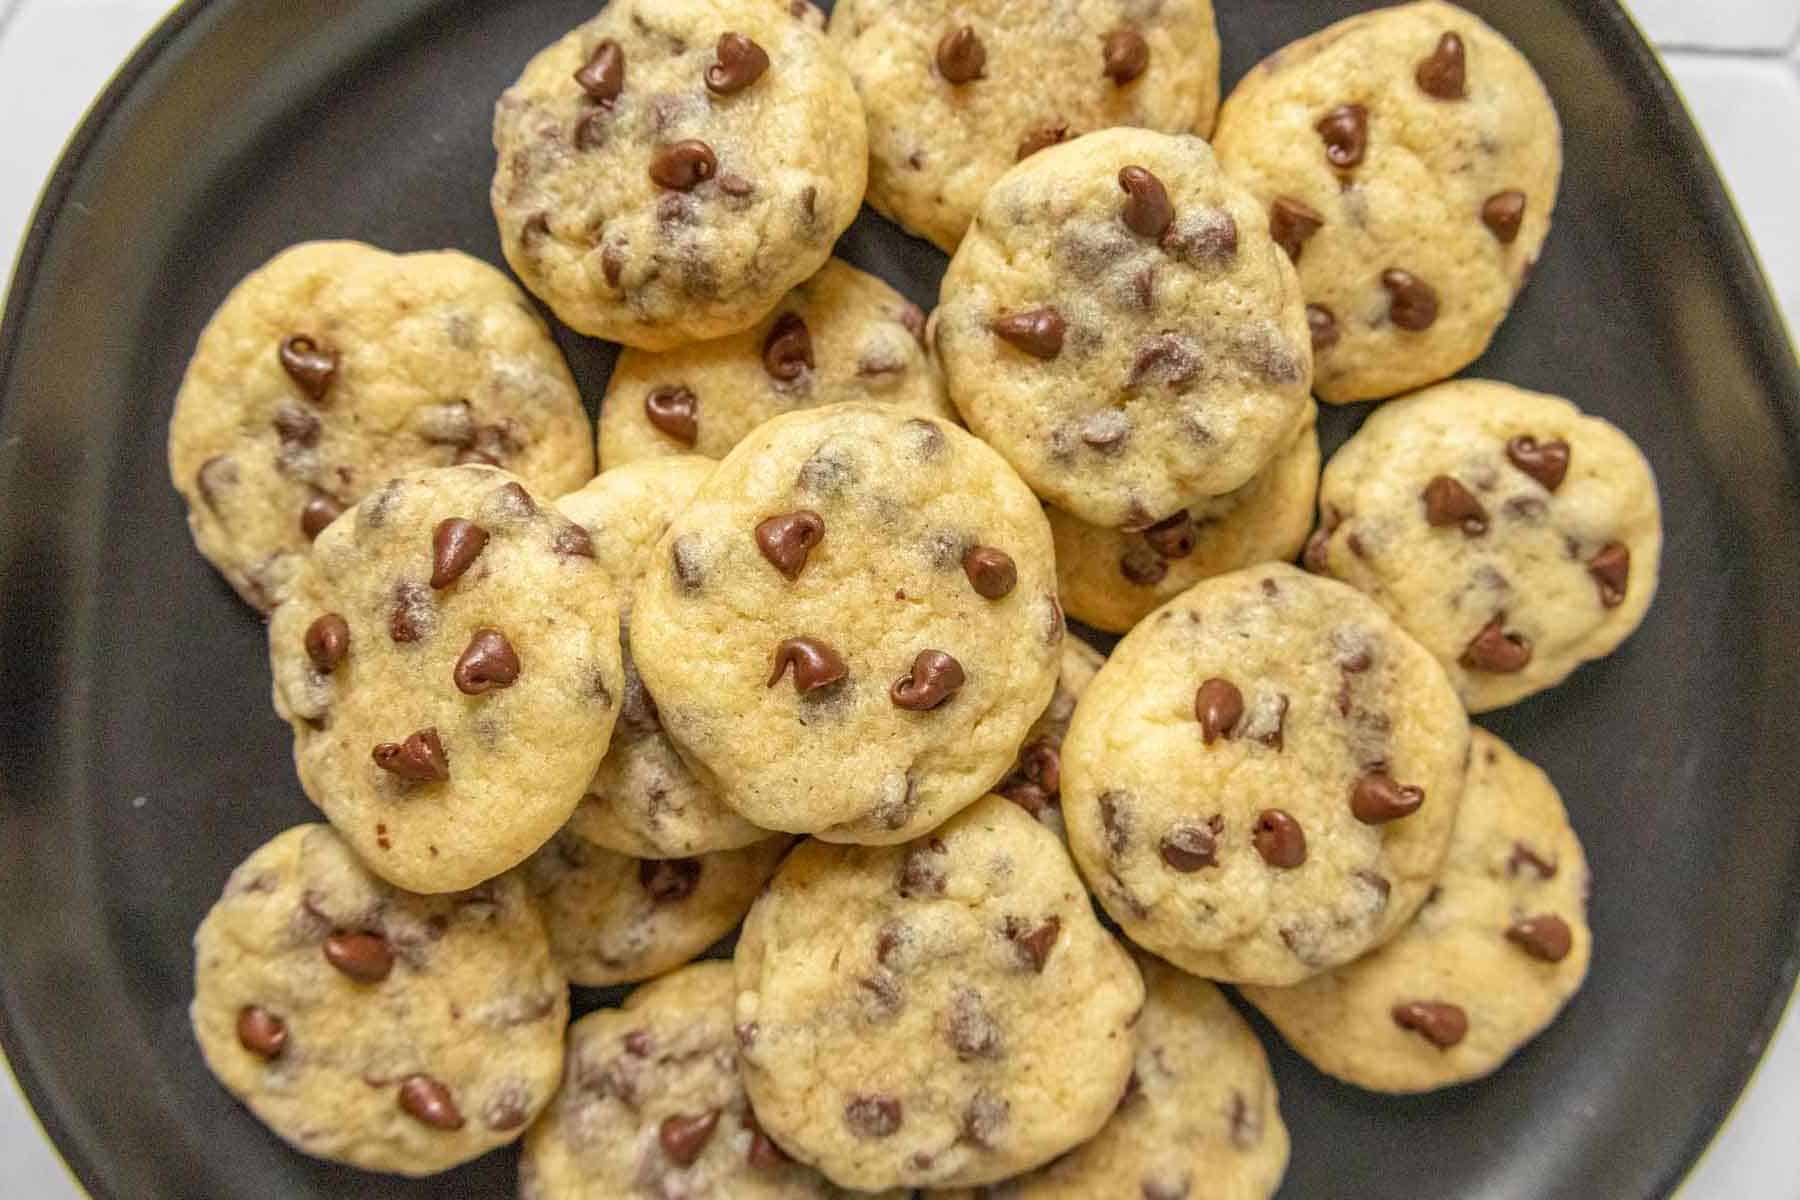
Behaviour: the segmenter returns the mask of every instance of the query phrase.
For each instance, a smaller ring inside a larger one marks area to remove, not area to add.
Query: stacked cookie
[[[895,1195],[1272,1195],[1290,1146],[1263,1048],[1214,981],[1231,984],[1319,1069],[1377,1091],[1419,1091],[1485,1076],[1549,1023],[1583,981],[1590,951],[1583,852],[1549,779],[1467,718],[1547,688],[1623,643],[1650,606],[1661,534],[1654,476],[1626,435],[1558,398],[1451,375],[1487,345],[1546,237],[1560,160],[1555,113],[1527,63],[1497,33],[1455,7],[1427,1],[1351,19],[1271,56],[1218,107],[1218,39],[1208,2],[838,4],[830,19],[802,0],[617,0],[533,60],[497,104],[491,199],[508,265],[571,330],[624,344],[592,427],[544,320],[496,269],[454,253],[398,256],[347,242],[294,247],[242,282],[202,335],[171,420],[170,465],[199,548],[268,620],[275,709],[292,727],[299,783],[328,821],[282,832],[237,869],[196,936],[195,1032],[213,1073],[296,1150],[378,1171],[428,1175],[520,1138],[524,1197]],[[932,316],[831,252],[863,201],[952,254]],[[1316,408],[1435,384],[1377,409],[1322,471]],[[653,982],[571,1024],[568,989]],[[1109,659],[1068,632],[1065,611],[1121,639]],[[695,962],[742,924],[728,962]]]

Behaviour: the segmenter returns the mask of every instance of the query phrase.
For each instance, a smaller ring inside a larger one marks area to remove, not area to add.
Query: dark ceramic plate
[[[298,1157],[265,1132],[207,1075],[187,1029],[192,931],[236,862],[278,830],[313,816],[292,775],[288,732],[271,713],[262,628],[192,549],[164,465],[165,424],[183,364],[206,318],[237,278],[292,241],[355,236],[399,251],[452,246],[501,262],[486,202],[491,104],[533,52],[593,13],[596,0],[190,0],[149,39],[95,106],[50,183],[14,280],[0,352],[0,1036],[27,1093],[83,1182],[97,1198],[511,1196],[514,1164],[506,1153],[416,1184],[354,1173]],[[1285,1197],[1638,1197],[1671,1191],[1722,1120],[1762,1050],[1795,976],[1800,908],[1800,792],[1789,756],[1800,743],[1800,648],[1793,625],[1800,580],[1800,380],[1771,301],[1715,172],[1664,76],[1623,14],[1608,0],[1480,0],[1472,5],[1524,49],[1548,82],[1566,124],[1565,186],[1543,265],[1476,373],[1568,395],[1636,436],[1659,471],[1668,530],[1662,591],[1646,626],[1623,651],[1550,693],[1484,720],[1558,780],[1593,862],[1596,957],[1590,982],[1560,1022],[1490,1081],[1419,1099],[1382,1098],[1329,1082],[1269,1039],[1294,1145]],[[1366,5],[1324,0],[1221,0],[1227,85],[1267,51]],[[866,214],[839,250],[930,306],[943,257]],[[612,359],[608,346],[558,331],[587,397],[598,399]],[[1328,448],[1354,428],[1361,410],[1326,414]]]

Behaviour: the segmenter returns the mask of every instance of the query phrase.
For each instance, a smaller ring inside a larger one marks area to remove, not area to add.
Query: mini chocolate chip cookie
[[[749,848],[675,859],[637,859],[605,850],[565,829],[528,860],[522,870],[542,911],[556,962],[573,983],[596,987],[638,981],[660,975],[696,958],[737,925],[776,868],[792,839],[785,837],[766,838]]]
[[[550,495],[577,487],[593,474],[592,432],[573,380],[549,333],[525,297],[500,271],[456,251],[396,255],[354,241],[299,244],[279,254],[237,285],[203,330],[175,402],[167,443],[173,484],[188,504],[188,524],[198,548],[246,601],[266,613],[285,597],[297,565],[321,530],[374,486],[401,472],[465,462],[501,465]]]
[[[1551,98],[1527,60],[1496,31],[1460,7],[1428,0],[1355,16],[1279,50],[1248,74],[1224,104],[1213,141],[1221,162],[1267,207],[1272,232],[1300,269],[1315,356],[1315,392],[1332,404],[1386,397],[1450,376],[1482,354],[1521,289],[1548,233],[1561,170],[1561,132]]]
[[[376,873],[398,886],[426,893],[468,888],[521,862],[567,822],[607,748],[622,693],[618,589],[598,563],[587,531],[536,501],[516,476],[472,464],[403,475],[382,485],[321,535],[268,626],[275,708],[294,730],[296,766],[307,794]]]
[[[1111,528],[1146,528],[1199,499],[1242,488],[1288,444],[1307,406],[1312,357],[1301,294],[1292,265],[1270,237],[1266,213],[1250,194],[1223,174],[1203,139],[1115,128],[1041,151],[996,182],[945,275],[932,328],[952,399],[974,433],[993,444],[1042,498],[1080,519]]]
[[[1064,643],[1059,674],[1051,700],[1027,734],[1012,769],[994,789],[1014,802],[1060,837],[1065,837],[1060,802],[1060,749],[1080,696],[1105,662],[1105,656],[1079,637],[1068,637]]]
[[[1298,1052],[1322,1071],[1362,1087],[1385,1092],[1421,1092],[1483,1077],[1495,1070],[1548,1025],[1581,986],[1589,964],[1592,938],[1585,913],[1590,881],[1583,851],[1554,786],[1543,772],[1491,735],[1477,728],[1465,798],[1439,884],[1411,924],[1387,945],[1359,960],[1294,987],[1242,989]]]
[[[564,1085],[543,1118],[529,1131],[520,1163],[520,1200],[617,1200],[622,1197],[675,1198],[682,1200],[848,1200],[850,1194],[789,1157],[759,1126],[740,1081],[732,1013],[735,995],[731,963],[709,962],[691,965],[634,991],[621,1008],[596,1011],[570,1027]]]
[[[853,399],[888,404],[911,413],[955,419],[938,368],[924,346],[924,312],[880,280],[833,257],[819,273],[790,292],[766,317],[745,332],[659,354],[627,349],[620,356],[609,383],[599,422],[599,458],[609,468],[643,459],[690,452],[720,459],[754,428],[777,414]]]
[[[554,965],[541,921],[517,880],[503,878],[454,895],[420,896],[399,891],[370,874],[342,838],[327,825],[289,828],[240,864],[195,935],[195,995],[189,1014],[205,1063],[222,1084],[278,1136],[304,1154],[378,1171],[417,1176],[443,1171],[516,1139],[551,1099],[560,1078],[568,1004],[567,984]]]
[[[702,781],[755,826],[842,841],[889,843],[909,840],[980,797],[1002,777],[1054,688],[1064,631],[1047,523],[1035,498],[996,452],[951,423],[860,402],[777,416],[738,444],[670,526],[634,596],[631,635],[634,660],[667,731]]]
[[[1234,982],[1289,985],[1348,961],[1393,938],[1423,902],[1440,869],[1464,785],[1469,739],[1467,719],[1441,667],[1373,602],[1352,589],[1283,564],[1267,564],[1206,580],[1157,610],[1121,641],[1078,705],[1061,758],[1063,812],[1075,858],[1101,903],[1133,940],[1195,975]]]
[[[1118,1110],[1093,1139],[1044,1168],[977,1192],[932,1192],[925,1195],[940,1200],[1080,1200],[1109,1196],[1164,1198],[1209,1197],[1218,1200],[1267,1200],[1279,1187],[1289,1157],[1289,1137],[1279,1112],[1276,1086],[1260,1041],[1217,988],[1144,955],[1138,959],[1147,989],[1134,1072]]]
[[[1081,883],[1056,837],[1007,800],[989,795],[927,837],[900,847],[846,847],[808,841],[793,852],[748,917],[736,949],[737,1031],[743,1076],[760,1122],[786,1150],[848,1188],[986,1184],[1040,1165],[1097,1133],[1120,1102],[1131,1072],[1144,984],[1128,955],[1098,923]]]
[[[1023,5],[1007,0],[940,0],[896,5],[885,0],[838,0],[831,21],[831,36],[849,69],[867,110],[871,159],[868,199],[880,212],[950,253],[956,249],[989,186],[1013,164],[1051,145],[1102,128],[1131,125],[1174,133],[1209,133],[1218,106],[1220,49],[1211,0],[1100,0],[1083,4]]]
[[[1226,495],[1200,500],[1149,528],[1132,533],[1088,524],[1053,508],[1046,510],[1056,547],[1060,596],[1070,616],[1102,630],[1123,634],[1159,605],[1202,579],[1266,561],[1289,561],[1299,553],[1311,528],[1319,480],[1320,454],[1314,419],[1316,408],[1308,402],[1304,424],[1285,450],[1246,485]]]
[[[611,743],[568,827],[595,844],[637,858],[679,858],[748,846],[771,836],[722,803],[711,787],[695,777],[663,730],[655,701],[637,673],[630,646],[629,591],[653,560],[652,549],[718,464],[695,454],[649,460],[605,472],[586,487],[557,501],[556,508],[588,531],[599,565],[613,577],[628,607],[622,612],[624,685],[619,717]]]
[[[867,136],[860,103],[848,74],[805,7],[760,0],[613,0],[596,16],[535,57],[498,102],[493,132],[498,161],[490,195],[505,256],[524,283],[575,330],[651,351],[734,333],[754,325],[794,286],[818,271],[861,204],[867,176]]]
[[[1472,713],[1496,709],[1557,684],[1584,662],[1610,654],[1642,623],[1657,588],[1662,532],[1657,484],[1648,461],[1624,432],[1562,399],[1486,380],[1456,380],[1382,406],[1329,462],[1320,487],[1321,526],[1307,550],[1307,563],[1366,592],[1439,659]]]

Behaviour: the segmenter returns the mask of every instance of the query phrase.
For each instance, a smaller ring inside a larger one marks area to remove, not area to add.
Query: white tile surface
[[[1633,8],[1649,35],[1662,46],[1750,51],[1754,54],[1670,53],[1670,67],[1706,135],[1755,241],[1792,326],[1800,327],[1800,115],[1800,0],[1635,0]],[[9,264],[44,179],[65,139],[114,68],[165,10],[164,0],[0,0],[0,112],[8,116],[0,140],[0,261]],[[1800,1200],[1800,1139],[1794,1135],[1800,1106],[1800,1018],[1791,1005],[1788,1019],[1735,1113],[1682,1191],[1683,1200]],[[0,1197],[24,1200],[80,1200],[8,1077],[0,1077]]]

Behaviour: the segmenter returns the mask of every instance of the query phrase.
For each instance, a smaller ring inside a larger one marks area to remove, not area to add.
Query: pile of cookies
[[[1655,593],[1661,521],[1652,470],[1625,434],[1562,399],[1453,375],[1487,346],[1546,240],[1561,161],[1556,113],[1528,63],[1489,26],[1436,0],[1356,16],[1272,54],[1219,106],[1218,39],[1209,1],[840,0],[829,20],[804,0],[619,0],[535,58],[497,104],[492,205],[511,270],[567,327],[624,344],[594,428],[538,309],[498,269],[454,252],[396,255],[350,242],[294,246],[240,283],[204,331],[173,411],[169,458],[199,549],[267,620],[275,708],[292,727],[299,782],[327,821],[283,831],[236,869],[196,936],[195,1035],[220,1081],[297,1151],[377,1171],[429,1175],[521,1138],[524,1198],[844,1195],[1267,1197],[1280,1185],[1290,1147],[1262,1046],[1214,981],[1232,984],[1318,1069],[1372,1090],[1413,1093],[1486,1076],[1547,1025],[1585,977],[1587,865],[1552,782],[1467,717],[1547,689],[1633,632]],[[952,254],[932,316],[830,252],[863,203]],[[1403,394],[1378,407],[1321,472],[1315,407]],[[570,1026],[570,988],[643,983]],[[1108,659],[1065,629],[1065,615],[1123,637]],[[695,961],[742,923],[728,961]]]

